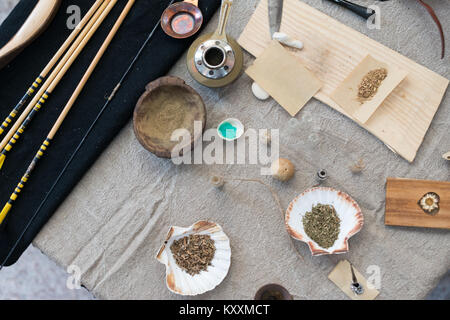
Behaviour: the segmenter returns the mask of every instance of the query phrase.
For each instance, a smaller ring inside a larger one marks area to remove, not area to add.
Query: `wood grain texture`
[[[314,97],[352,119],[381,140],[392,150],[410,162],[413,161],[435,114],[441,102],[449,83],[447,79],[385,46],[352,29],[298,0],[285,0],[281,31],[304,42],[304,49],[300,51],[291,51],[325,84],[322,88]],[[330,98],[331,94],[364,57],[370,54],[376,59],[395,66],[408,72],[408,76],[384,102],[367,122],[363,124],[354,119]],[[261,0],[254,14],[238,40],[239,44],[252,55],[258,57],[270,42],[268,18],[267,0]]]
[[[421,180],[404,179],[396,178],[388,178],[386,186],[386,200],[385,223],[386,225],[419,227],[438,228],[450,229],[450,182],[445,182]],[[418,204],[418,202],[423,196],[429,192],[433,192],[439,195],[440,199],[440,211],[435,215],[430,215],[424,212]]]

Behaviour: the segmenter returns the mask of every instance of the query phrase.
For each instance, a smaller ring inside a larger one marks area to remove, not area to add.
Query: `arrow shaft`
[[[29,179],[38,162],[43,156],[49,146],[51,141],[59,129],[66,117],[68,113],[75,103],[81,92],[97,66],[116,34],[135,2],[135,0],[128,0],[127,4],[99,50],[85,73],[74,92],[50,131],[46,139],[43,143],[28,167],[26,171],[6,204],[0,213],[0,225],[1,225],[17,199],[25,184]],[[26,127],[40,107],[31,112],[22,126],[21,129]],[[10,143],[15,143],[20,136],[21,135],[15,135]],[[12,145],[8,144],[2,152],[7,152],[11,149]],[[45,100],[40,102],[45,104]]]
[[[50,72],[57,63],[64,53],[76,38],[81,31],[99,7],[103,2],[105,0],[97,0],[63,44],[56,53],[29,88],[25,94],[9,114],[0,127],[0,136],[7,128],[13,121],[17,115],[21,112],[23,108],[29,101],[35,91],[39,89],[40,86]]]

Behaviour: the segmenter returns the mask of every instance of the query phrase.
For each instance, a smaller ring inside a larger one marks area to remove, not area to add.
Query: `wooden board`
[[[303,41],[305,49],[292,51],[304,65],[308,67],[324,84],[322,88],[314,97],[354,120],[384,142],[389,148],[412,163],[435,114],[441,102],[449,82],[447,79],[373,40],[298,0],[285,0],[281,27],[281,31],[296,39]],[[369,54],[379,60],[408,72],[408,76],[375,112],[371,118],[363,125],[347,113],[335,102],[330,98],[331,94],[364,57]],[[267,0],[261,0],[258,6],[238,41],[243,48],[256,57],[260,55],[271,41],[269,33]]]
[[[450,182],[445,182],[421,180],[415,180],[395,178],[388,178],[386,186],[386,198],[385,225],[422,227],[435,228],[441,228],[450,229]],[[431,215],[424,212],[418,204],[418,202],[423,196],[429,192],[433,192],[439,195],[440,199],[440,211],[435,215]]]

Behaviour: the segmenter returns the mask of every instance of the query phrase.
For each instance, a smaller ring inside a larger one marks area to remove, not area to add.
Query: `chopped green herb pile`
[[[209,235],[190,235],[177,240],[175,240],[170,247],[174,258],[178,266],[185,270],[188,274],[193,275],[199,274],[201,271],[205,271],[211,263],[216,250],[214,242]]]
[[[336,213],[335,208],[330,205],[317,204],[317,205],[313,207],[311,212],[306,213],[302,220],[306,234],[321,247],[326,249],[332,247],[338,237],[340,230],[340,220]]]

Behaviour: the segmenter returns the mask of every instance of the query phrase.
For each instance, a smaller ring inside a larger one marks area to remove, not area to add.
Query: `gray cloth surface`
[[[297,257],[290,244],[282,218],[268,190],[261,185],[248,182],[230,182],[219,192],[208,183],[209,176],[214,173],[232,176],[261,178],[258,165],[174,165],[171,161],[159,159],[142,148],[134,136],[131,122],[121,133],[86,175],[34,241],[35,245],[62,266],[77,265],[82,269],[82,282],[97,298],[114,299],[180,299],[165,287],[165,267],[156,261],[155,256],[170,226],[188,226],[199,220],[206,219],[219,223],[231,239],[232,263],[228,276],[216,289],[198,297],[202,299],[252,299],[259,286],[274,282],[282,284],[298,299],[346,299],[345,295],[326,277],[340,259],[348,259],[368,278],[367,267],[374,265],[380,267],[381,277],[380,299],[423,299],[450,266],[450,235],[448,230],[390,227],[384,226],[385,182],[388,176],[441,180],[450,180],[450,164],[440,157],[450,149],[450,100],[447,93],[414,162],[410,164],[393,153],[378,140],[355,123],[314,99],[293,119],[273,100],[262,102],[255,99],[251,92],[251,79],[244,74],[233,84],[221,89],[208,89],[194,82],[188,74],[184,56],[169,73],[181,77],[203,96],[208,112],[207,128],[213,128],[226,117],[238,117],[247,128],[280,128],[281,156],[288,158],[295,164],[297,171],[294,179],[288,183],[279,183],[268,177],[261,177],[278,191],[284,208],[297,195],[315,183],[316,170],[325,168],[331,178],[324,184],[349,193],[361,206],[365,219],[363,230],[349,241],[350,252],[344,255],[311,257],[306,244],[297,241],[296,246],[304,257],[304,262]],[[380,4],[382,17],[381,30],[369,30],[363,20],[349,12],[326,1],[309,0],[305,2],[446,77],[450,77],[449,52],[444,60],[439,60],[440,46],[438,31],[426,11],[414,1],[404,0],[386,2],[368,1],[364,4]],[[237,38],[244,28],[258,1],[238,1],[234,3],[228,33]],[[446,17],[450,16],[450,7],[447,1],[429,0],[441,17],[449,44],[450,26]],[[352,174],[349,167],[362,157],[368,167],[359,175]],[[204,32],[212,32],[217,26],[217,15]],[[245,68],[252,63],[253,57],[245,53]]]
[[[437,286],[430,292],[426,298],[428,300],[450,300],[450,271],[448,271],[440,280]]]

